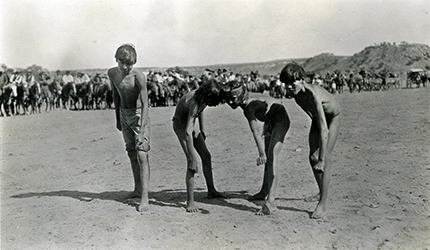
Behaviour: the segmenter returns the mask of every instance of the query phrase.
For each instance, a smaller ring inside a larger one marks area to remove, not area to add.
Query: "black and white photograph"
[[[0,5],[0,181],[1,250],[132,249],[153,250],[315,250],[430,250],[430,1],[425,0],[129,0],[1,0]]]

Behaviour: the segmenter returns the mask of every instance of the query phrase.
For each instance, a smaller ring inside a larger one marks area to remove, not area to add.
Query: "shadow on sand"
[[[133,207],[138,208],[140,200],[139,198],[124,198],[131,193],[127,191],[109,191],[98,193],[78,191],[76,190],[58,190],[60,191],[42,192],[33,192],[14,195],[10,197],[13,198],[51,197],[68,197],[79,200],[79,201],[90,202],[94,200],[104,200],[113,201],[128,205]],[[242,211],[257,212],[259,208],[252,206],[230,202],[228,200],[239,199],[247,200],[245,199],[249,196],[246,191],[232,191],[223,193],[229,197],[225,199],[218,198],[210,199],[207,196],[207,192],[202,189],[197,189],[194,193],[194,195],[196,202],[227,207]],[[182,189],[168,189],[154,192],[149,192],[149,204],[157,206],[165,206],[185,209],[186,192]],[[308,211],[291,207],[278,206],[278,209],[298,212],[311,213]],[[264,201],[253,200],[249,202],[259,206],[263,205]],[[304,199],[288,198],[281,198],[276,200],[291,201]],[[202,214],[209,214],[210,212],[204,209],[200,209]]]

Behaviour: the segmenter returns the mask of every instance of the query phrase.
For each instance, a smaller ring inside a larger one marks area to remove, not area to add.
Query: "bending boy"
[[[198,172],[197,159],[197,155],[201,157],[203,168],[203,172],[206,182],[208,190],[208,198],[226,198],[226,196],[218,192],[214,185],[212,169],[211,155],[207,148],[205,141],[206,137],[204,131],[202,111],[208,106],[215,106],[219,104],[221,100],[219,96],[220,92],[220,88],[219,83],[212,79],[203,83],[198,89],[187,93],[180,99],[176,107],[173,119],[173,129],[178,138],[187,159],[186,184],[187,194],[187,203],[186,212],[199,212],[194,200],[194,175]],[[195,122],[198,117],[199,125],[197,129]]]
[[[288,63],[281,72],[280,80],[286,84],[286,97],[295,99],[296,103],[309,115],[312,120],[309,136],[309,145],[310,149],[309,160],[317,183],[319,188],[319,193],[315,196],[308,198],[307,201],[319,201],[317,206],[311,217],[316,219],[324,217],[326,212],[326,203],[331,175],[331,162],[332,152],[339,133],[340,123],[340,107],[331,94],[323,88],[319,86],[306,83],[305,80],[306,74],[303,68],[295,63]]]
[[[138,211],[143,211],[147,210],[149,205],[148,200],[149,172],[149,167],[148,152],[150,148],[149,141],[150,130],[149,126],[150,124],[148,114],[148,100],[146,82],[146,76],[141,72],[133,67],[137,60],[137,55],[134,46],[127,44],[119,47],[116,52],[115,56],[118,66],[108,70],[108,75],[112,84],[116,118],[116,126],[118,130],[122,131],[127,153],[130,160],[133,174],[135,187],[133,192],[129,194],[126,198],[140,197],[141,199]]]
[[[230,90],[225,93],[225,99],[228,105],[234,109],[241,107],[248,122],[258,149],[259,155],[257,159],[257,165],[265,164],[263,183],[260,192],[247,199],[252,200],[262,200],[266,199],[266,202],[262,209],[257,212],[258,215],[270,214],[276,210],[275,197],[279,174],[278,167],[279,156],[285,137],[290,125],[290,120],[285,108],[278,100],[259,93],[249,93],[245,86],[235,81],[227,82],[227,86]],[[261,135],[258,128],[258,121],[264,122],[263,132]]]

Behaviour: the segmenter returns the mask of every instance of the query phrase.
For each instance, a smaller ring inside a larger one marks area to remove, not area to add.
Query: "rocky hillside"
[[[399,45],[387,43],[380,43],[382,44],[367,47],[363,50],[351,56],[336,56],[332,54],[323,54],[307,59],[302,65],[306,70],[316,72],[324,73],[330,71],[339,70],[343,72],[348,71],[357,72],[362,69],[375,73],[383,71],[402,73],[412,68],[421,68],[428,71],[430,70],[430,48],[428,45],[420,44],[414,44],[402,43]]]
[[[378,45],[368,46],[363,50],[351,56],[339,56],[329,53],[325,53],[309,58],[289,59],[277,60],[266,62],[235,64],[227,64],[206,66],[188,67],[182,68],[192,74],[201,74],[206,67],[215,70],[219,68],[228,70],[237,73],[249,73],[252,71],[257,71],[262,75],[268,75],[277,74],[288,62],[295,61],[306,69],[305,70],[323,75],[327,72],[338,70],[342,72],[357,72],[363,69],[373,73],[377,73],[383,71],[393,72],[402,75],[409,69],[414,68],[421,68],[430,72],[430,46],[423,44],[412,44],[404,42],[397,44],[392,44],[384,42]]]

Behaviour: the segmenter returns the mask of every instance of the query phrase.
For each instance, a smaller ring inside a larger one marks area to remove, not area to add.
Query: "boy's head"
[[[306,73],[304,69],[300,66],[293,62],[294,63],[288,63],[282,70],[280,74],[280,81],[286,84],[292,83],[298,80],[300,80],[305,79],[306,75]]]
[[[116,50],[115,57],[119,68],[124,75],[128,75],[130,72],[133,66],[137,61],[137,54],[135,49],[133,45],[129,44],[126,44],[121,46]]]
[[[294,62],[286,65],[282,70],[280,74],[280,81],[286,84],[286,94],[285,96],[288,98],[291,98],[296,95],[301,91],[302,87],[300,86],[306,77],[306,73],[304,69],[295,63]]]
[[[221,103],[222,99],[220,96],[221,88],[220,84],[214,79],[210,79],[206,81],[196,90],[194,97],[197,102],[207,104],[205,105],[212,106],[216,106],[220,103]]]
[[[131,44],[124,44],[118,48],[115,54],[116,61],[119,62],[124,63],[122,64],[132,65],[136,64],[137,60],[137,54],[135,49],[133,45]]]
[[[223,98],[228,105],[232,108],[235,109],[241,105],[248,96],[248,91],[244,84],[241,83],[235,80],[227,82],[225,87],[223,90]]]

